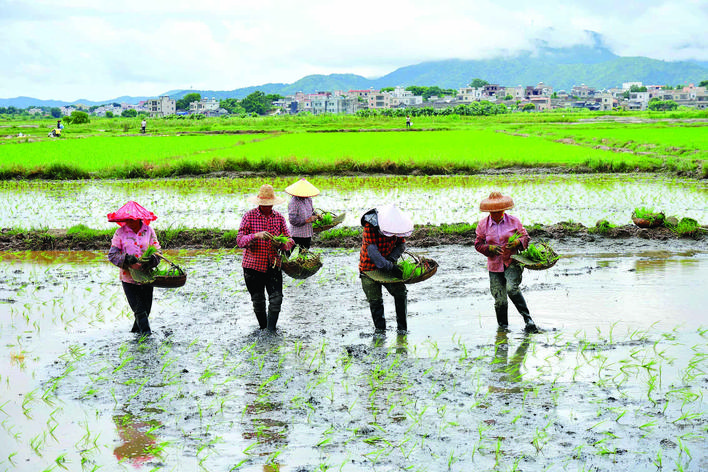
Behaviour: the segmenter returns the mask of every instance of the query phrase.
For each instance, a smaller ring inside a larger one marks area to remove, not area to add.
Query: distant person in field
[[[283,298],[281,260],[278,249],[286,251],[294,247],[285,219],[282,215],[273,209],[273,205],[285,203],[284,199],[276,196],[272,185],[264,184],[256,196],[249,197],[249,201],[258,207],[248,211],[243,217],[238,231],[237,245],[244,249],[242,264],[245,283],[251,298],[253,309],[261,330],[266,329],[275,332]],[[287,237],[287,243],[277,243],[271,239],[281,235]],[[266,302],[265,292],[268,292],[268,306]]]
[[[410,128],[412,123],[411,122],[411,118],[409,114],[406,118],[406,127],[409,128]]]
[[[517,310],[524,320],[526,332],[537,332],[538,329],[531,317],[525,300],[519,288],[522,280],[523,266],[513,260],[511,256],[527,248],[529,244],[529,236],[519,219],[504,212],[514,207],[514,203],[511,197],[504,196],[499,192],[491,192],[488,198],[481,200],[480,211],[491,213],[479,222],[476,229],[475,249],[488,258],[487,265],[490,281],[490,290],[494,300],[494,307],[499,328],[508,329],[508,304],[507,297],[512,301]],[[509,243],[511,236],[517,233],[521,236]]]
[[[108,214],[108,221],[115,222],[120,226],[114,234],[108,254],[109,261],[121,269],[120,274],[123,289],[130,307],[134,314],[135,318],[131,332],[143,335],[152,334],[148,318],[150,314],[153,300],[153,286],[149,283],[142,283],[134,279],[133,275],[137,276],[139,272],[156,267],[161,262],[157,254],[152,254],[147,262],[139,260],[149,246],[154,246],[159,252],[161,248],[150,222],[158,219],[154,214],[133,201],[129,201],[116,212]]]
[[[363,227],[363,238],[360,253],[359,271],[362,288],[368,302],[376,333],[384,333],[386,329],[386,321],[384,315],[384,302],[382,296],[382,286],[394,297],[397,326],[398,331],[402,334],[407,331],[407,290],[405,284],[401,282],[391,283],[381,283],[366,275],[366,271],[379,270],[387,272],[396,279],[403,279],[403,272],[396,263],[406,249],[405,238],[411,235],[414,227],[412,220],[404,214],[394,205],[387,205],[380,208],[375,208],[366,212],[360,220]]]
[[[57,123],[57,129],[62,130],[64,129],[64,125],[62,124],[61,120],[58,120]]]
[[[147,124],[145,119],[143,119],[141,123],[141,133],[146,133],[146,124]]]
[[[311,245],[311,241],[313,234],[313,224],[318,218],[314,211],[312,197],[319,195],[320,191],[305,179],[303,178],[293,184],[285,188],[285,192],[292,196],[288,206],[288,221],[290,225],[290,232],[295,243],[301,247],[309,249]]]

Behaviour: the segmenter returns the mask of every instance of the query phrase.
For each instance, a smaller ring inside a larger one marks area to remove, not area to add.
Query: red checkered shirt
[[[360,253],[359,272],[375,270],[376,266],[369,256],[367,250],[369,245],[374,244],[378,249],[380,253],[384,258],[388,256],[399,243],[405,243],[405,238],[402,238],[394,236],[390,237],[382,235],[375,227],[367,223],[363,229],[363,240]]]
[[[245,249],[243,256],[242,267],[264,272],[275,265],[279,267],[281,259],[269,239],[258,239],[254,237],[255,233],[266,231],[275,236],[283,235],[290,236],[284,217],[274,209],[270,215],[263,215],[258,206],[246,213],[242,219],[237,238],[237,245]],[[291,240],[285,245],[285,249],[290,249],[295,243]]]

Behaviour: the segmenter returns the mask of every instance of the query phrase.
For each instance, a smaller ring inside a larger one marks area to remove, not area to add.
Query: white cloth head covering
[[[391,236],[406,237],[412,234],[414,227],[412,220],[406,215],[394,204],[389,204],[377,209],[379,227],[382,234],[386,236]]]

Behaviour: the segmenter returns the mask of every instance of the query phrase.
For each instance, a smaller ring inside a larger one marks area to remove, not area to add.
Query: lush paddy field
[[[631,170],[668,171],[695,176],[706,176],[706,123],[701,121],[679,122],[659,121],[634,123],[597,121],[589,123],[576,120],[568,122],[556,114],[556,121],[546,121],[547,117],[539,114],[535,121],[519,116],[520,122],[507,122],[498,117],[470,119],[438,117],[443,126],[432,126],[412,131],[390,128],[395,119],[371,118],[369,122],[362,118],[312,122],[323,125],[309,128],[294,118],[282,117],[280,130],[271,126],[277,119],[263,120],[271,128],[260,131],[245,125],[239,129],[224,119],[220,130],[186,128],[167,127],[164,132],[154,131],[145,136],[94,131],[77,139],[71,134],[59,140],[12,139],[0,148],[0,176],[6,178],[90,178],[158,177],[201,174],[222,171],[266,171],[284,174],[309,173],[372,172],[405,173],[418,171],[430,174],[472,173],[499,168],[538,168],[557,167],[578,171],[614,172]],[[239,134],[210,134],[232,131]],[[172,125],[180,120],[163,120]]]

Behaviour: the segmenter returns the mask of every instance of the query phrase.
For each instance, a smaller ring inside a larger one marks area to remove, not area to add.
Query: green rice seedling
[[[664,221],[664,217],[663,213],[655,212],[653,208],[649,207],[636,207],[632,213],[632,218],[644,219],[649,221],[653,223],[658,220]]]
[[[332,212],[323,212],[319,214],[319,218],[313,222],[313,228],[318,229],[324,226],[332,225],[334,218]]]
[[[558,259],[560,256],[553,256],[553,252],[549,245],[542,242],[537,244],[530,243],[526,250],[520,253],[520,255],[527,258],[536,263],[546,264]]]

